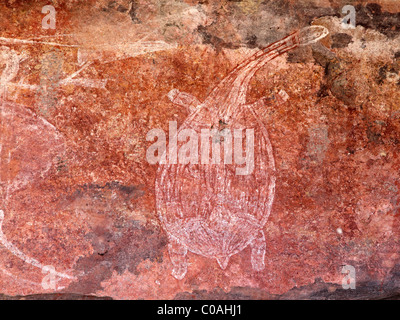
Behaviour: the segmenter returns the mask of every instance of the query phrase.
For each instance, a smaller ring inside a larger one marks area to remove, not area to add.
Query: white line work
[[[46,265],[41,264],[39,261],[26,255],[11,243],[7,240],[2,230],[2,227],[4,219],[4,214],[3,210],[0,210],[0,243],[13,254],[25,262],[34,266],[42,270]],[[69,279],[76,279],[75,277],[67,274],[58,272],[53,273],[59,277]]]
[[[106,88],[107,79],[99,79],[75,78],[96,61],[103,63],[107,63],[153,52],[177,48],[175,44],[169,44],[163,41],[144,41],[146,37],[134,43],[126,43],[110,46],[106,44],[98,44],[95,50],[76,44],[66,44],[49,41],[44,41],[29,39],[21,39],[0,37],[0,44],[6,44],[10,46],[25,45],[46,45],[56,47],[63,47],[67,48],[78,49],[78,70],[54,85],[72,85],[104,89]],[[40,89],[40,85],[25,83],[21,80],[15,83],[11,82],[17,76],[20,66],[20,62],[28,58],[23,54],[20,54],[6,46],[0,46],[0,63],[6,64],[0,78],[0,102],[1,120],[13,121],[15,111],[11,107],[19,107],[15,104],[5,104],[8,86],[36,91]],[[6,239],[2,229],[4,218],[4,211],[0,209],[0,243],[9,251],[14,255],[23,261],[34,266],[44,271],[48,266],[41,264],[38,260],[27,255]],[[32,174],[27,177],[5,182],[7,183],[3,197],[6,206],[10,195],[30,182]],[[62,272],[52,271],[52,275],[67,279],[72,279],[76,280],[76,277],[70,275]],[[42,176],[51,168],[51,161],[39,172]],[[105,59],[103,53],[109,51],[113,51],[114,55]],[[8,163],[10,163],[12,151],[17,150],[19,146],[15,146],[14,150],[9,150],[8,155]],[[17,277],[5,270],[0,269],[5,274],[15,279]],[[42,118],[38,117],[47,127],[52,125]],[[35,117],[29,110],[25,110],[28,117]],[[54,38],[74,35],[55,35]],[[3,146],[4,141],[0,141],[0,153]]]
[[[79,45],[75,45],[63,44],[55,42],[38,41],[34,40],[18,39],[14,38],[10,38],[0,37],[0,42],[2,42],[8,44],[16,44],[33,45],[37,45],[39,44],[52,46],[59,47],[63,47],[78,48],[82,47]]]
[[[0,77],[0,97],[1,125],[12,125],[14,117],[18,110],[21,106],[11,103],[6,102],[7,87],[11,80],[15,78],[18,72],[20,62],[24,59],[24,55],[20,55],[15,51],[7,47],[2,46],[0,52],[0,61],[6,65]],[[4,211],[0,209],[0,244],[6,248],[11,253],[26,263],[30,264],[42,270],[47,267],[35,259],[28,256],[7,240],[2,230],[4,219]],[[14,177],[12,181],[2,181],[7,184],[3,196],[4,201],[3,205],[7,205],[10,194],[31,182],[30,178],[36,177],[35,174],[42,175],[46,173],[51,168],[51,162],[47,162],[45,166],[42,166],[40,171],[36,172],[32,175],[19,177]],[[21,113],[21,118],[26,117],[37,120],[36,122],[28,121],[23,129],[30,130],[36,130],[40,126],[56,132],[56,129],[49,123],[41,117],[36,117],[32,112],[27,109],[20,109],[25,111]],[[58,277],[68,279],[76,279],[76,277],[60,272],[54,271],[53,274]],[[19,149],[21,145],[16,145],[14,148],[8,151],[8,163],[11,163],[11,154]],[[0,155],[3,149],[3,137],[0,137]],[[14,278],[18,278],[5,270],[1,268],[2,272]],[[55,141],[59,141],[59,137],[55,137]],[[2,166],[7,165],[2,162]]]
[[[4,273],[6,275],[11,278],[15,281],[29,285],[41,286],[41,284],[36,282],[21,278],[16,276],[3,268],[0,268],[0,271]]]
[[[155,185],[157,211],[162,224],[169,237],[169,253],[173,268],[172,275],[177,279],[183,279],[187,272],[187,251],[216,260],[223,270],[227,267],[230,257],[247,247],[251,246],[251,264],[254,271],[264,270],[264,260],[266,249],[266,243],[263,228],[270,214],[275,194],[275,161],[267,130],[260,115],[269,99],[261,99],[258,103],[247,105],[246,96],[252,78],[259,69],[278,56],[301,45],[306,45],[317,41],[328,34],[328,30],[321,26],[312,26],[296,32],[266,47],[241,63],[222,80],[202,103],[187,93],[182,93],[175,89],[167,95],[173,103],[187,108],[191,112],[172,139],[174,143],[168,155],[176,153],[182,146],[186,147],[186,141],[179,140],[179,134],[191,130],[200,135],[202,130],[212,128],[219,132],[244,128],[254,130],[254,138],[246,147],[246,157],[249,153],[248,145],[254,144],[253,170],[244,175],[235,174],[238,164],[184,164],[168,161],[159,165]],[[197,145],[193,148],[204,152],[209,156],[209,149]],[[289,98],[282,90],[278,95],[283,102]]]
[[[141,55],[159,51],[175,49],[178,45],[174,44],[169,44],[163,41],[143,41],[147,36],[135,42],[110,45],[111,44],[101,43],[96,45],[96,49],[86,47],[79,45],[61,44],[63,43],[11,38],[0,37],[0,43],[4,43],[10,45],[47,45],[57,47],[61,47],[74,48],[78,49],[78,64],[81,68],[61,81],[54,85],[67,85],[69,84],[86,87],[104,89],[108,79],[98,80],[81,78],[77,79],[75,77],[89,66],[95,61],[99,61],[103,64],[135,57]],[[18,55],[16,51],[8,49],[10,48],[3,46],[1,48],[1,55],[9,54],[7,67],[16,69],[3,70],[4,82],[0,83],[0,89],[5,87],[6,85],[34,90],[40,88],[36,85],[21,83],[11,83],[9,79],[13,79],[18,71],[19,66],[19,62],[27,58],[26,56]],[[104,53],[109,51],[113,52],[113,56],[105,58]],[[10,59],[16,59],[12,62]]]

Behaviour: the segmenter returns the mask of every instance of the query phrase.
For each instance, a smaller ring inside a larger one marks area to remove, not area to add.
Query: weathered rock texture
[[[0,241],[0,299],[56,299],[109,297],[116,299],[374,299],[393,298],[400,294],[400,7],[396,0],[366,1],[225,0],[207,1],[182,0],[54,1],[5,0],[0,5],[0,59],[2,76],[0,86],[0,208],[3,212]],[[156,127],[168,132],[168,121],[183,123],[190,111],[172,104],[166,95],[176,87],[202,100],[241,61],[262,47],[308,25],[322,25],[330,31],[328,37],[311,46],[298,48],[278,58],[257,72],[250,84],[248,103],[285,91],[288,100],[264,109],[262,119],[267,127],[276,165],[276,192],[270,217],[263,229],[266,240],[265,270],[255,272],[250,265],[250,247],[232,257],[224,271],[216,261],[188,252],[188,274],[180,281],[171,276],[172,266],[168,251],[169,240],[156,212],[155,182],[157,167],[146,160],[146,150],[153,143],[146,140],[147,132]],[[356,29],[344,29],[341,24],[343,6],[349,2],[356,8]],[[42,7],[50,3],[56,10],[56,29],[42,29]],[[354,266],[356,274],[356,289],[342,289],[343,265]],[[52,266],[57,273],[52,277],[44,266]]]

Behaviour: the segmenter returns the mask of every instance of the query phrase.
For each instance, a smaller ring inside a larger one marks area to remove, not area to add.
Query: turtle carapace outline
[[[271,60],[292,49],[318,41],[328,34],[328,30],[322,26],[310,26],[295,32],[257,52],[233,69],[212,91],[202,103],[189,94],[174,89],[167,95],[173,103],[188,108],[190,113],[179,128],[177,134],[186,129],[193,129],[198,132],[203,128],[223,124],[225,128],[234,129],[249,123],[254,128],[256,136],[255,149],[256,153],[254,172],[247,176],[235,175],[231,169],[236,165],[216,164],[176,164],[160,163],[158,168],[155,187],[157,212],[161,222],[169,237],[169,255],[173,265],[172,275],[177,279],[183,279],[187,272],[187,263],[186,256],[188,251],[217,260],[221,268],[225,269],[231,256],[250,246],[252,267],[256,271],[263,270],[266,244],[263,228],[271,211],[275,190],[275,162],[271,145],[265,125],[260,121],[259,108],[264,106],[265,97],[253,104],[247,105],[246,95],[251,79],[258,70]]]

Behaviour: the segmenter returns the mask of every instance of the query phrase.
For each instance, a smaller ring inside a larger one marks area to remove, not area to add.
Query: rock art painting
[[[400,8],[398,1],[339,1],[244,0],[240,1],[150,0],[27,1],[7,0],[0,3],[0,300],[21,299],[194,299],[398,299],[400,292]]]
[[[271,60],[294,48],[315,42],[328,34],[328,30],[320,25],[304,29],[268,46],[240,64],[213,90],[203,103],[186,93],[182,93],[175,89],[169,93],[169,97],[175,104],[194,109],[179,129],[178,133],[187,128],[194,128],[200,135],[202,127],[219,127],[222,123],[223,129],[217,131],[216,135],[225,130],[231,131],[235,128],[253,128],[257,135],[253,137],[256,157],[251,154],[251,161],[258,165],[245,175],[238,175],[235,164],[172,164],[161,167],[156,184],[156,189],[159,215],[170,237],[169,252],[174,267],[173,274],[179,280],[185,276],[187,269],[186,254],[187,250],[216,259],[221,268],[225,269],[231,256],[241,251],[247,246],[251,247],[251,263],[254,270],[259,271],[263,269],[266,246],[263,228],[271,211],[275,190],[275,162],[272,148],[265,125],[260,120],[256,109],[265,107],[263,98],[253,105],[247,105],[246,96],[250,80],[258,70]],[[249,147],[245,152],[250,153]]]

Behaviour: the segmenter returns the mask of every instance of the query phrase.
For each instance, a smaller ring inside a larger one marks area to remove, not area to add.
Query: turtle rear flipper
[[[169,255],[173,265],[173,269],[172,274],[176,279],[180,280],[184,278],[187,272],[187,248],[178,243],[176,240],[172,239],[171,238],[168,247],[169,251]]]
[[[217,261],[219,265],[221,268],[221,269],[225,270],[229,261],[230,257],[228,255],[227,257],[217,258]]]
[[[264,261],[266,248],[266,245],[264,233],[261,229],[256,236],[256,237],[250,244],[252,250],[251,253],[251,260],[252,268],[256,271],[260,271],[264,269],[265,267]]]

